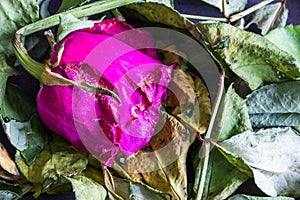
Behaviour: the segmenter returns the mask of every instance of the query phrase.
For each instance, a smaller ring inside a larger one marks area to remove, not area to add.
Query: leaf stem
[[[215,21],[226,22],[229,21],[225,18],[221,18],[213,17],[202,16],[187,14],[182,14],[180,15],[186,18],[201,20],[206,20]]]
[[[214,107],[212,114],[212,115],[208,128],[205,138],[209,140],[206,141],[204,138],[203,148],[203,152],[204,156],[201,162],[202,162],[202,166],[200,174],[200,181],[198,187],[197,195],[196,200],[201,200],[203,195],[206,177],[209,160],[210,146],[209,138],[210,138],[213,131],[215,127],[219,125],[217,121],[216,120],[218,114],[219,114],[223,97],[224,91],[224,71],[222,71],[220,77],[220,83]]]
[[[271,24],[270,25],[270,26],[267,31],[267,33],[273,28],[280,15],[283,11],[284,7],[286,3],[286,0],[282,0],[281,4],[277,11],[276,10],[276,14]]]
[[[270,3],[274,1],[275,0],[265,0],[261,2],[241,12],[236,14],[229,17],[229,21],[232,22],[234,22],[238,20],[255,11]]]

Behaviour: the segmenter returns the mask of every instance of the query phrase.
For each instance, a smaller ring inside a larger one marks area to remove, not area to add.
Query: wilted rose
[[[51,59],[51,64],[59,63],[52,71],[76,82],[83,82],[113,91],[119,96],[121,103],[117,102],[115,98],[98,92],[93,93],[79,89],[75,86],[43,85],[37,97],[37,108],[42,120],[50,129],[66,138],[75,146],[84,151],[96,149],[99,155],[107,161],[119,150],[126,155],[136,152],[145,146],[150,140],[154,133],[160,117],[161,101],[166,99],[168,83],[171,79],[172,66],[166,66],[162,64],[155,49],[151,48],[135,49],[136,46],[153,47],[155,42],[149,33],[135,28],[117,19],[108,19],[96,24],[91,28],[86,28],[74,31],[67,35],[56,47]],[[133,29],[135,34],[139,35],[138,40],[133,37],[124,37],[122,41],[115,39],[111,46],[105,45],[101,50],[105,56],[97,56],[97,62],[85,63],[85,61],[94,49],[114,36]],[[128,51],[119,55],[115,55],[119,46],[128,48]],[[84,129],[84,137],[90,136],[92,143],[82,142],[82,133]],[[115,59],[107,65],[103,64],[110,56]],[[99,130],[105,134],[99,135]]]

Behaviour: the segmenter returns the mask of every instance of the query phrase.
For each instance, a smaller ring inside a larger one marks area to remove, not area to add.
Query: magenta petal
[[[157,52],[152,48],[155,42],[149,33],[133,28],[129,25],[117,19],[109,19],[95,24],[94,27],[75,31],[70,34],[56,46],[55,51],[50,61],[54,64],[57,60],[57,54],[62,44],[64,45],[64,50],[58,66],[52,71],[58,73],[65,77],[75,81],[84,81],[91,84],[95,84],[113,91],[122,99],[119,105],[114,98],[103,94],[87,92],[75,86],[43,86],[37,97],[37,108],[42,120],[50,129],[66,138],[75,146],[84,151],[88,151],[110,164],[115,154],[120,151],[128,156],[142,148],[148,143],[153,135],[160,116],[161,102],[166,98],[168,85],[171,79],[172,66],[164,66],[157,58]],[[139,40],[122,33],[129,30],[145,40]],[[144,47],[148,49],[137,50],[133,47]],[[120,34],[115,38],[110,36]]]

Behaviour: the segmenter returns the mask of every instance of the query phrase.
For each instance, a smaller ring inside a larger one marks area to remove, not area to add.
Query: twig
[[[206,137],[205,141],[210,141],[209,139],[216,124],[215,124],[218,113],[220,110],[220,106],[222,102],[224,91],[224,72],[223,72],[220,77],[220,84],[218,92],[216,99],[215,104],[210,122],[208,128],[207,132],[205,137]],[[205,179],[207,171],[209,159],[210,146],[210,142],[204,142],[203,144],[203,148],[204,156],[202,162],[202,167],[200,175],[200,181],[198,187],[197,195],[196,200],[201,200],[203,194],[205,182]]]
[[[271,24],[270,25],[269,29],[266,31],[268,32],[273,28],[281,13],[282,12],[283,12],[284,7],[286,3],[286,0],[282,0],[281,5],[276,12],[276,14]]]
[[[201,20],[206,20],[215,21],[226,22],[229,21],[225,18],[221,18],[213,17],[202,16],[187,14],[181,14],[182,16],[187,18]]]
[[[275,0],[265,0],[261,2],[241,12],[231,16],[229,19],[230,22],[234,22],[253,12],[272,2]]]

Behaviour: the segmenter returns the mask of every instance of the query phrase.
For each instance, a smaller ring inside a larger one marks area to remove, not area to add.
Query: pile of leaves
[[[215,66],[210,67],[220,71],[219,88],[212,111],[208,90],[204,82],[181,52],[176,55],[162,52],[167,58],[178,61],[179,65],[172,82],[185,97],[184,104],[196,107],[195,112],[187,114],[178,112],[178,101],[169,94],[171,98],[164,103],[166,110],[161,112],[166,120],[164,127],[158,134],[154,136],[147,146],[128,158],[121,157],[111,168],[105,166],[92,155],[79,151],[64,139],[50,131],[40,120],[35,107],[35,97],[39,87],[39,82],[26,73],[14,55],[12,41],[15,31],[51,14],[46,9],[50,1],[43,1],[39,4],[32,0],[21,0],[13,3],[7,0],[3,0],[0,4],[1,27],[0,38],[0,116],[2,127],[1,138],[7,145],[0,144],[0,199],[17,199],[30,192],[36,197],[43,193],[56,194],[73,190],[77,199],[249,199],[292,199],[300,197],[300,152],[298,148],[300,144],[300,112],[298,104],[300,100],[300,26],[285,26],[287,15],[286,1],[267,5],[266,1],[249,9],[244,11],[247,1],[207,1],[214,6],[218,7],[225,17],[219,19],[222,22],[202,21],[195,25],[172,8],[173,3],[169,1],[160,1],[153,3],[134,3],[135,1],[101,1],[105,6],[120,2],[125,3],[119,8],[112,7],[92,17],[98,19],[111,16],[124,18],[137,26],[153,24],[170,28],[185,33],[202,45],[214,60]],[[41,62],[48,60],[51,49],[48,44],[49,34],[58,32],[56,26],[37,32],[29,30],[24,43],[31,57]],[[261,190],[261,197],[235,193],[242,184],[253,179],[256,186]],[[80,7],[89,1],[73,1],[63,0],[58,12]],[[254,22],[261,30],[261,35],[245,30]],[[156,151],[172,143],[176,144],[166,152]],[[167,165],[168,158],[175,156],[179,159]],[[45,20],[38,24],[44,27],[49,26]],[[153,157],[148,157],[148,151],[156,152]],[[247,15],[252,12],[246,23],[243,17]],[[200,121],[195,119],[200,112]]]

